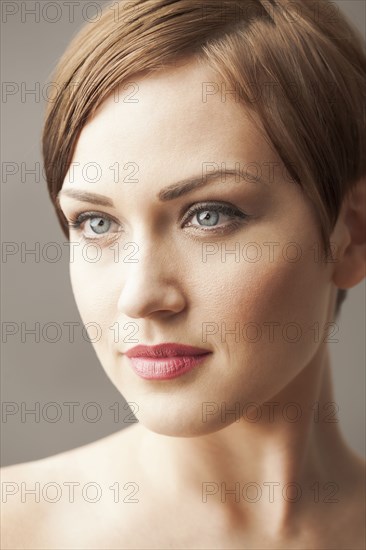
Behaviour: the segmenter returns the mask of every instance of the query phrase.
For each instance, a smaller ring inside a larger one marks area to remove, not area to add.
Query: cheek
[[[115,266],[109,269],[104,265],[93,264],[82,259],[80,259],[70,264],[70,277],[74,298],[81,318],[83,323],[86,328],[92,343],[98,355],[102,352],[103,348],[107,346],[109,342],[114,340],[115,336],[113,325],[117,317],[116,315],[119,292],[118,285],[118,270]],[[115,281],[114,287],[110,282]]]
[[[327,297],[326,289],[329,284],[329,274],[321,265],[315,261],[311,251],[299,246],[295,255],[294,249],[279,246],[276,252],[269,254],[268,247],[263,244],[257,244],[258,254],[258,261],[250,261],[247,255],[243,254],[236,257],[228,254],[226,258],[223,254],[212,260],[209,267],[201,267],[199,276],[203,284],[197,297],[207,315],[234,318],[241,318],[247,322],[269,321],[271,320],[286,321],[307,319],[321,316]],[[256,256],[252,253],[251,260]]]
[[[279,390],[308,364],[316,352],[324,336],[324,331],[327,327],[327,305],[329,297],[329,274],[323,265],[314,261],[313,253],[304,242],[297,262],[289,260],[296,258],[293,249],[290,254],[282,254],[281,246],[272,259],[263,251],[269,248],[262,245],[263,255],[258,262],[252,263],[243,260],[236,264],[232,256],[225,262],[219,261],[211,265],[211,272],[216,274],[199,299],[205,314],[201,321],[203,341],[218,353],[223,371],[232,364],[232,375],[225,372],[221,378],[223,391],[230,393],[237,390],[245,393],[249,388],[258,399],[275,389]]]

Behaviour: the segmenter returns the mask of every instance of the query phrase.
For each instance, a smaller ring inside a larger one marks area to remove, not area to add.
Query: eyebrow
[[[246,173],[246,178],[238,169],[227,169],[223,170],[217,170],[202,176],[193,177],[178,182],[168,186],[157,193],[157,199],[161,202],[166,202],[180,197],[200,187],[204,187],[212,181],[221,178],[226,180],[226,176],[234,176],[248,182],[257,183],[268,185],[266,181],[253,174]],[[58,204],[61,196],[67,196],[83,202],[87,202],[98,205],[108,207],[114,207],[113,201],[105,196],[76,189],[61,189],[56,198]]]
[[[61,196],[67,196],[73,198],[82,202],[87,202],[89,203],[107,207],[114,207],[114,204],[112,200],[102,195],[79,190],[77,189],[64,189],[59,192],[56,198],[58,205],[60,204],[60,200]]]

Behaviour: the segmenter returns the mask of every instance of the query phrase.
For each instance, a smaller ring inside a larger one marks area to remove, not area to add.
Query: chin
[[[220,418],[209,418],[205,423],[202,419],[202,414],[201,407],[194,408],[191,403],[183,407],[176,408],[170,407],[166,407],[164,411],[158,411],[152,404],[149,408],[146,403],[142,410],[142,407],[136,416],[141,424],[147,429],[158,434],[173,437],[197,437],[207,435],[221,430],[228,426],[234,421],[233,417],[228,418],[225,424]]]

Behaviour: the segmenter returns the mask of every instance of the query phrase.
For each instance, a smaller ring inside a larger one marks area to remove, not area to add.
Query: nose
[[[139,247],[136,263],[124,264],[122,269],[125,273],[122,289],[119,296],[118,305],[118,311],[128,317],[137,319],[157,315],[169,316],[180,312],[186,307],[186,302],[179,278],[180,273],[177,268],[176,261],[170,248],[153,242]]]

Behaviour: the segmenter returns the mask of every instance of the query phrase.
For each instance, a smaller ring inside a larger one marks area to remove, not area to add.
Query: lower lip
[[[190,371],[196,367],[202,364],[211,353],[194,356],[179,356],[163,358],[133,357],[129,358],[133,369],[140,377],[150,380],[165,380],[178,377]]]

